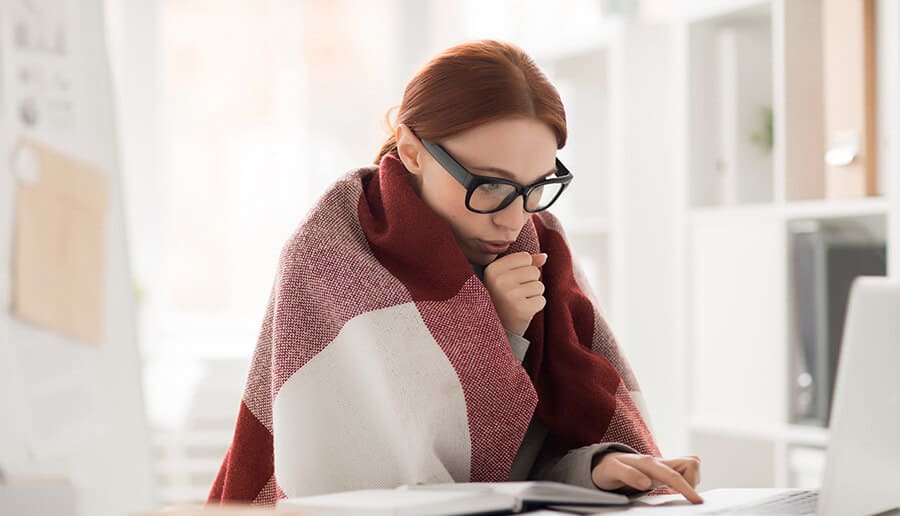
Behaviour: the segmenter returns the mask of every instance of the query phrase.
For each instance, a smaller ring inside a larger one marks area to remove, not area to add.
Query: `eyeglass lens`
[[[511,202],[516,194],[516,189],[511,185],[503,183],[484,183],[474,189],[468,203],[471,208],[480,211],[494,211]],[[558,183],[551,183],[532,189],[527,196],[525,206],[528,211],[538,211],[547,207],[556,197],[564,185]]]

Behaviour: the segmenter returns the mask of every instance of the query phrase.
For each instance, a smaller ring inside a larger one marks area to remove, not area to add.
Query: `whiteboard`
[[[76,486],[80,515],[119,515],[153,509],[151,458],[141,385],[135,300],[126,237],[114,107],[103,20],[103,3],[98,0],[6,0],[0,4],[0,71],[0,143],[4,161],[0,173],[0,415],[0,467],[8,477],[65,476]],[[11,315],[13,235],[16,179],[10,171],[10,156],[16,141],[24,135],[101,169],[108,177],[108,202],[105,233],[105,266],[103,342],[98,346],[86,345],[49,330],[19,321]],[[50,81],[65,85],[49,98]]]

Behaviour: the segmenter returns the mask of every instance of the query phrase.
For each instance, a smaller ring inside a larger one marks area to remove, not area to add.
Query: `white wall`
[[[900,276],[900,252],[897,248],[900,241],[900,179],[900,139],[900,93],[900,53],[900,3],[893,0],[880,0],[876,6],[878,42],[877,70],[878,78],[877,102],[879,103],[878,116],[878,150],[880,183],[887,181],[884,190],[891,206],[888,219],[888,241],[894,243],[889,250],[888,272],[892,277]],[[887,178],[895,178],[892,183]]]
[[[152,508],[150,459],[141,388],[132,280],[127,247],[114,114],[101,1],[69,0],[52,5],[67,18],[69,52],[64,66],[70,73],[75,109],[74,124],[65,130],[47,125],[25,128],[14,110],[18,99],[17,66],[32,58],[14,50],[10,43],[12,2],[0,4],[3,40],[2,81],[3,156],[8,156],[12,142],[23,133],[101,169],[108,177],[109,197],[106,228],[105,287],[103,342],[99,346],[87,345],[10,317],[10,277],[0,276],[0,411],[0,463],[9,477],[52,476],[68,478],[77,489],[79,515],[119,515]],[[0,176],[0,270],[9,271],[12,248],[14,177],[4,172]]]
[[[622,43],[614,47],[612,108],[614,133],[613,157],[617,163],[611,186],[612,226],[616,232],[611,241],[614,289],[622,306],[623,324],[617,331],[638,378],[647,401],[655,433],[664,456],[681,455],[685,450],[685,364],[683,342],[678,336],[678,253],[680,229],[676,176],[673,169],[674,155],[672,92],[673,70],[672,65],[674,36],[669,26],[628,23],[623,26]]]

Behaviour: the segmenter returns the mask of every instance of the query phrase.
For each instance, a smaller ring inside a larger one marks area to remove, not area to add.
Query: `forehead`
[[[463,165],[470,169],[473,173],[501,177],[507,175],[486,168],[508,171],[509,179],[525,184],[541,179],[554,169],[556,153],[556,138],[552,129],[547,125],[537,120],[522,118],[514,118],[490,122],[460,133],[442,141],[444,148]]]

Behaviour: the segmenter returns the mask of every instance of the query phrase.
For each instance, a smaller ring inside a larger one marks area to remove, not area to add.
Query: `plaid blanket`
[[[252,362],[232,442],[211,491],[209,502],[242,501],[270,504],[283,497],[422,482],[505,481],[533,414],[558,438],[576,447],[598,442],[624,442],[643,454],[660,455],[639,408],[643,404],[635,377],[574,264],[559,221],[546,211],[533,215],[509,251],[546,252],[551,257],[542,270],[547,307],[535,316],[525,336],[531,343],[524,365],[516,361],[488,293],[455,241],[450,227],[424,204],[409,184],[406,170],[395,154],[386,155],[378,167],[361,168],[340,179],[320,200],[283,249],[277,275]]]

